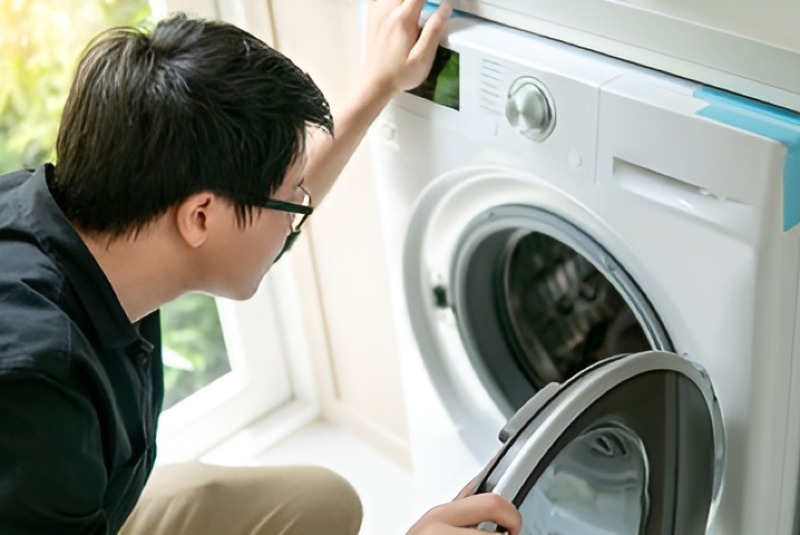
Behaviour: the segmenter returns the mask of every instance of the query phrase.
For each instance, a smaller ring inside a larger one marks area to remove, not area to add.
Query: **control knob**
[[[510,86],[506,106],[506,117],[511,126],[521,134],[535,141],[540,142],[547,138],[555,126],[555,110],[551,96],[543,84],[538,80],[532,77],[523,77],[518,79]]]

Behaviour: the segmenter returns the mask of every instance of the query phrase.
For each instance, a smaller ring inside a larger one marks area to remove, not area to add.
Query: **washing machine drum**
[[[509,498],[523,514],[525,534],[583,533],[621,535],[630,534],[705,533],[720,490],[724,452],[720,412],[711,385],[703,370],[686,359],[667,352],[652,351],[603,360],[562,384],[552,383],[541,390],[511,418],[501,434],[504,446],[483,472],[476,492],[494,492]]]
[[[605,357],[651,349],[672,350],[671,343],[653,307],[620,263],[579,227],[560,217],[534,206],[498,206],[475,217],[463,233],[453,261],[453,297],[461,333],[476,369],[485,370],[484,380],[502,391],[500,403],[507,402],[515,411],[548,382],[561,382]]]

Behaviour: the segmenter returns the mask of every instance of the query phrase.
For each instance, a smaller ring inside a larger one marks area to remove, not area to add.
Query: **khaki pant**
[[[333,472],[319,467],[224,467],[193,463],[159,466],[152,474],[136,507],[120,531],[123,535],[256,535],[354,535],[358,533],[362,518],[362,510],[359,498],[348,482]]]

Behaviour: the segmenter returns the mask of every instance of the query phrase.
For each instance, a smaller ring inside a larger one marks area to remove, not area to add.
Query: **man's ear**
[[[208,238],[212,213],[215,207],[215,203],[219,203],[220,199],[211,192],[201,192],[190,196],[178,205],[175,212],[175,222],[178,233],[190,247],[197,248],[203,245]]]

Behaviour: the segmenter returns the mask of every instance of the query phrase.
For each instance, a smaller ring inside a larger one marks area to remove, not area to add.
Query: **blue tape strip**
[[[422,12],[422,18],[426,19],[439,7],[440,1],[427,1],[423,7]],[[459,10],[453,9],[451,12],[450,18],[472,18],[471,15],[466,13]]]
[[[787,147],[787,154],[784,166],[784,188],[783,229],[787,231],[800,223],[800,114],[716,89],[703,87],[695,91],[694,96],[710,104],[698,112],[699,115],[779,141]]]

